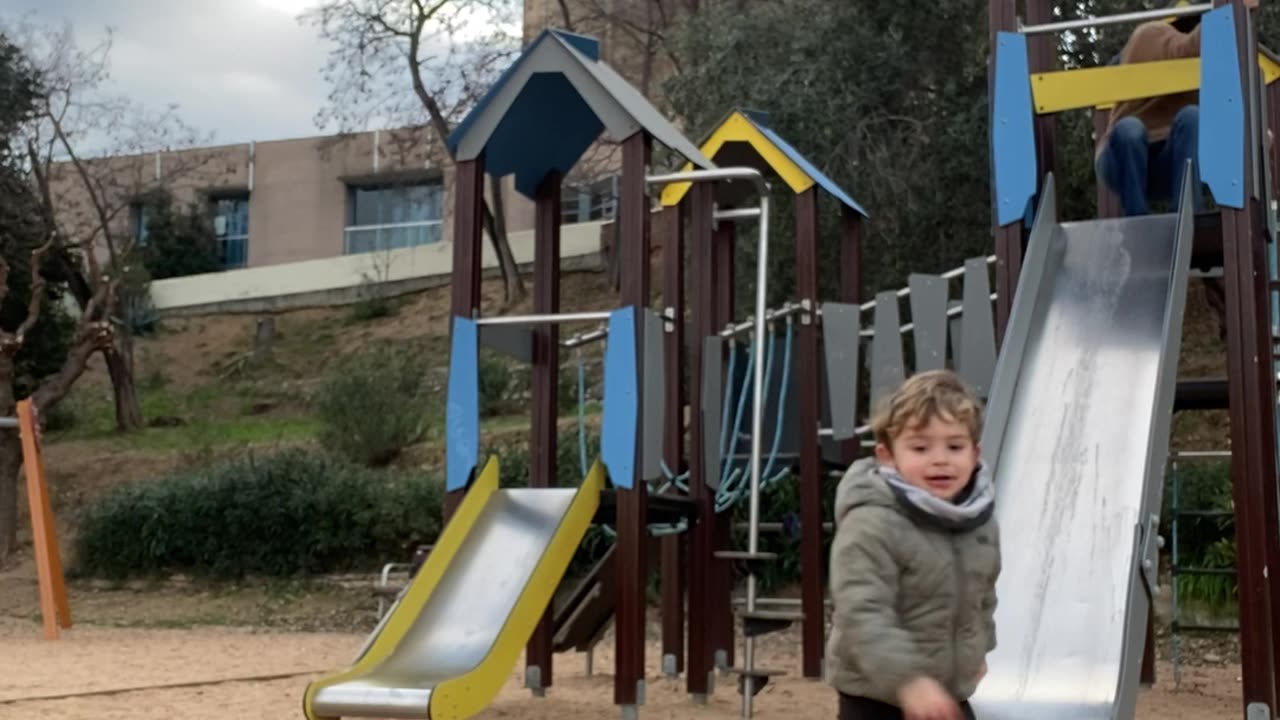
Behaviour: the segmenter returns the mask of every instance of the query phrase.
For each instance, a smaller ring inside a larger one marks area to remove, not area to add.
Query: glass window
[[[244,267],[247,263],[247,248],[249,236],[249,196],[224,197],[213,200],[214,231],[218,239],[223,266],[227,268]]]
[[[620,176],[612,175],[582,186],[566,186],[562,189],[561,212],[561,222],[566,224],[613,219],[615,215]]]
[[[356,187],[350,191],[350,222],[346,228],[344,247],[347,254],[409,247],[438,242],[441,238],[443,190],[439,181],[435,182],[373,187]]]

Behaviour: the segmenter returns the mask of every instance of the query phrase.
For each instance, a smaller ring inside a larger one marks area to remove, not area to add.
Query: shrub
[[[354,570],[370,571],[385,562],[409,558],[415,545],[434,542],[440,530],[442,487],[438,478],[421,474],[370,470],[331,455],[302,449],[284,449],[262,456],[251,455],[177,472],[146,483],[117,487],[86,508],[75,543],[76,570],[83,575],[119,578],[177,572],[220,578],[235,578],[252,575],[283,576]]]
[[[385,465],[397,457],[404,448],[422,439],[425,434],[431,396],[427,373],[411,349],[381,342],[366,350],[343,358],[325,376],[314,400],[321,424],[320,438],[326,447],[333,449],[356,461],[372,466]]]
[[[496,357],[490,351],[482,351],[479,356],[477,369],[478,379],[479,411],[480,417],[485,418],[495,417],[504,414],[514,406],[510,396],[513,384],[512,369],[502,360]]]

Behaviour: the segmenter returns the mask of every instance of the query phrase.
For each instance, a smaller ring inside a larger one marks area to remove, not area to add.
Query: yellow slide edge
[[[313,710],[314,696],[320,689],[360,677],[375,668],[391,655],[423,608],[464,542],[470,530],[493,494],[498,490],[499,462],[496,457],[491,457],[443,530],[423,565],[378,635],[361,658],[348,670],[323,677],[309,684],[304,699],[304,711],[308,720],[329,720],[316,715]]]
[[[492,700],[506,682],[539,621],[550,604],[565,572],[596,514],[605,484],[605,467],[597,460],[582,483],[515,605],[495,640],[492,648],[476,669],[469,673],[443,682],[432,693],[430,701],[430,719],[435,720],[452,720],[470,717],[482,711]]]

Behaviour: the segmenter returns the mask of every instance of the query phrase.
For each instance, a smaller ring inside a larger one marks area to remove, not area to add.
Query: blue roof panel
[[[531,77],[491,136],[486,147],[487,172],[500,177],[515,172],[515,190],[532,199],[543,179],[552,171],[567,173],[601,132],[604,127],[565,75],[554,73],[536,73]]]
[[[784,140],[766,124],[764,119],[768,116],[754,111],[743,111],[743,113],[761,133],[818,185],[842,203],[859,213],[864,217],[869,218],[869,214],[838,185],[814,166],[797,150]]]

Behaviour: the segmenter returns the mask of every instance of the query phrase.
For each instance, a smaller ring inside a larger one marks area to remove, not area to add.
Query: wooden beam
[[[686,468],[684,448],[685,440],[684,410],[686,399],[684,389],[685,319],[685,273],[684,218],[688,213],[687,203],[664,209],[663,216],[667,226],[663,251],[664,285],[663,290],[664,312],[669,315],[665,320],[664,373],[666,381],[665,393],[664,457],[667,470],[679,476]],[[685,592],[682,550],[687,534],[665,536],[661,541],[662,633],[663,663],[674,665],[663,669],[678,674],[684,669],[684,598]],[[673,487],[670,492],[679,492]]]
[[[557,475],[557,439],[559,356],[559,325],[548,323],[532,328],[532,395],[530,488],[546,488],[555,486]],[[533,312],[539,314],[559,313],[561,197],[562,174],[553,171],[544,180],[536,194],[533,300]],[[530,688],[538,695],[553,684],[553,642],[554,630],[552,610],[549,606],[543,617],[536,627],[527,648],[527,668],[536,671],[525,675]]]
[[[852,208],[841,205],[841,216],[840,295],[841,302],[858,306],[863,302],[864,292],[864,271],[863,256],[864,218]],[[861,455],[861,446],[858,438],[852,438],[841,443],[842,460],[847,464],[851,464]],[[854,397],[854,406],[858,407],[859,398]]]
[[[714,493],[707,480],[719,470],[705,464],[707,443],[719,443],[718,437],[708,437],[703,426],[703,368],[707,361],[702,340],[715,332],[715,274],[712,229],[713,198],[711,186],[697,183],[691,190],[689,215],[691,260],[693,275],[691,280],[693,340],[690,344],[690,493],[698,508],[698,521],[689,533],[688,584],[688,628],[686,690],[697,699],[704,701],[709,693],[713,661],[710,597],[714,542]]]
[[[1275,380],[1272,368],[1270,330],[1266,314],[1266,260],[1261,226],[1261,209],[1246,188],[1244,209],[1222,208],[1232,458],[1231,463],[1236,535],[1243,705],[1261,703],[1272,713],[1276,709],[1274,639],[1272,624],[1272,597],[1267,565],[1274,533],[1276,472],[1275,443]],[[1236,22],[1242,77],[1248,77],[1249,23],[1247,12],[1240,0],[1215,0],[1215,6],[1233,4]],[[1254,160],[1249,142],[1244,142],[1244,179],[1250,184]],[[1237,130],[1246,134],[1251,110],[1245,107],[1245,124]],[[1246,106],[1255,102],[1245,88]]]
[[[820,678],[822,674],[823,644],[825,639],[824,584],[824,568],[822,548],[822,464],[820,454],[820,374],[817,317],[816,313],[799,315],[798,322],[794,389],[798,394],[798,406],[801,533],[801,582],[803,623],[802,628],[802,663],[804,678]],[[802,303],[807,303],[816,310],[818,298],[818,199],[815,187],[796,196],[795,213],[795,278],[797,295]]]
[[[475,318],[479,315],[482,250],[482,221],[485,171],[483,153],[475,159],[457,163],[455,174],[455,189],[454,239],[451,298],[451,317]],[[444,518],[447,523],[464,496],[466,490],[455,490],[446,494],[444,505]]]
[[[639,473],[643,463],[638,460],[644,444],[642,440],[636,443],[637,454],[632,489],[618,488],[617,531],[617,559],[618,597],[615,619],[616,648],[615,705],[637,707],[641,698],[639,687],[645,676],[647,548],[647,485]],[[649,305],[649,210],[645,174],[650,162],[651,140],[645,132],[637,132],[622,143],[623,163],[619,205],[619,248],[622,269],[621,286],[621,304],[634,308],[636,314],[637,352],[643,347],[643,312]],[[641,434],[644,398],[640,395],[636,431]],[[637,362],[639,372],[643,372],[642,362]],[[639,388],[641,375],[636,381]]]
[[[727,667],[734,665],[735,649],[735,619],[732,603],[734,579],[732,562],[713,558],[710,574],[712,581],[708,602],[711,608],[713,632],[712,653],[723,653]],[[736,269],[735,265],[736,225],[731,220],[719,223],[713,235],[713,264],[715,272],[715,328],[720,329],[734,320]],[[713,552],[732,550],[732,533],[731,520],[728,513],[713,513],[709,521],[713,527]],[[726,377],[722,386],[727,393],[731,379]],[[718,467],[711,472],[720,472]],[[723,417],[721,422],[729,422]]]

